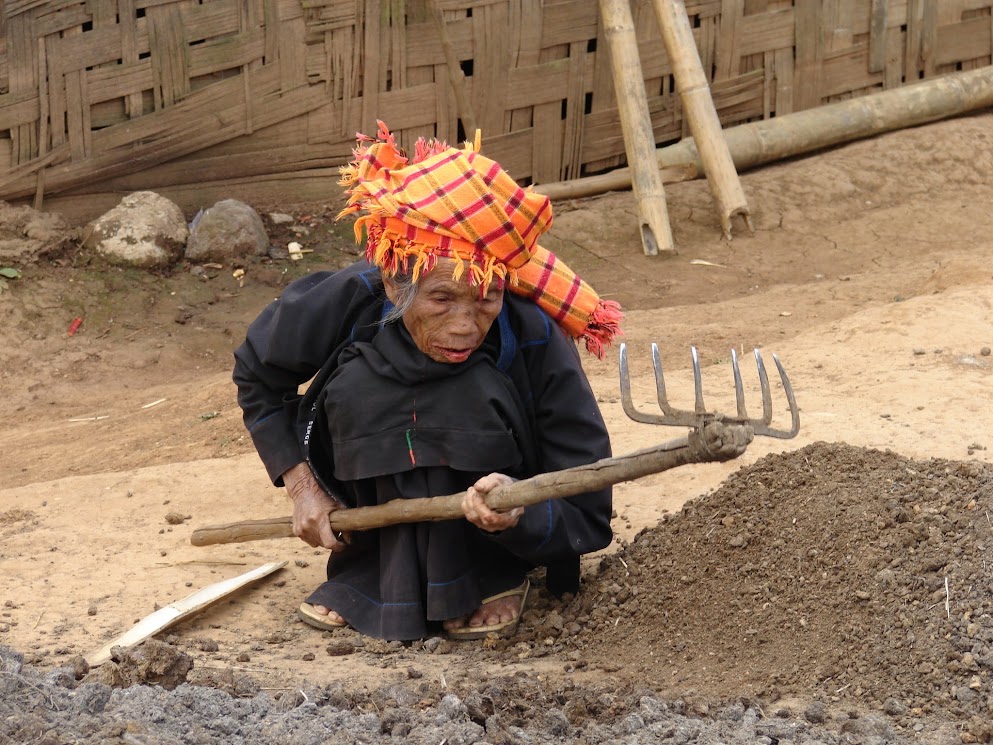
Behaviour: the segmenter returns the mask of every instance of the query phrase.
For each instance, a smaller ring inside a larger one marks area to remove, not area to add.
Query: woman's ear
[[[384,289],[389,301],[395,305],[399,296],[399,290],[396,284],[391,277],[384,276],[383,277]]]

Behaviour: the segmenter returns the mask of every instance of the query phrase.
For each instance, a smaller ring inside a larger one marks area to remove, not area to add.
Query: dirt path
[[[309,232],[302,240],[315,251],[304,265],[249,265],[243,287],[225,270],[206,280],[180,269],[165,278],[103,268],[76,254],[28,267],[13,289],[0,295],[0,448],[6,465],[0,477],[0,641],[24,653],[29,663],[48,668],[100,646],[156,607],[269,560],[289,560],[282,573],[172,631],[171,641],[194,657],[193,680],[211,680],[224,670],[242,671],[274,688],[347,682],[351,688],[406,681],[411,666],[426,680],[469,686],[475,669],[491,675],[538,671],[551,686],[592,684],[608,675],[619,691],[649,684],[662,696],[690,690],[720,700],[759,695],[801,713],[812,702],[882,711],[894,697],[892,722],[911,736],[915,721],[928,721],[922,735],[993,713],[993,660],[975,653],[965,679],[930,659],[892,668],[894,696],[880,695],[869,657],[854,666],[840,686],[789,672],[837,659],[844,637],[812,634],[807,645],[788,644],[775,633],[790,619],[815,617],[830,629],[822,595],[793,592],[782,615],[758,614],[750,623],[769,655],[735,654],[750,640],[714,638],[717,671],[673,647],[674,625],[650,601],[675,604],[691,629],[740,603],[739,555],[729,551],[723,574],[705,540],[713,522],[685,520],[677,554],[656,542],[654,579],[665,587],[633,608],[607,591],[618,582],[614,562],[600,585],[599,555],[587,559],[591,598],[625,607],[624,615],[665,648],[664,675],[645,672],[644,647],[610,633],[583,635],[601,623],[586,606],[556,605],[540,594],[519,639],[495,649],[395,649],[372,642],[329,660],[330,638],[294,621],[293,609],[322,576],[324,556],[292,540],[200,548],[188,544],[193,527],[289,513],[283,494],[269,485],[242,429],[228,370],[246,325],[288,280],[306,270],[355,259],[321,207],[280,204]],[[795,441],[759,440],[736,462],[686,468],[617,487],[614,556],[646,528],[654,537],[658,520],[694,497],[716,491],[730,475],[771,455],[837,443],[914,458],[991,463],[993,452],[986,416],[993,394],[993,209],[992,113],[890,135],[742,175],[758,231],[750,236],[739,223],[732,244],[723,242],[705,182],[675,184],[667,191],[679,255],[652,259],[641,255],[630,193],[560,204],[548,243],[601,292],[623,302],[637,402],[652,407],[649,343],[661,344],[671,402],[692,405],[689,345],[700,349],[708,405],[729,411],[733,406],[729,349],[744,352],[747,395],[755,413],[760,400],[749,349],[782,358],[800,401],[803,430]],[[776,504],[822,498],[834,469],[853,481],[888,489],[875,473],[893,467],[889,460],[849,452],[841,461],[824,460],[812,485],[779,491],[781,500],[746,503],[754,564],[779,556],[775,535],[762,533]],[[618,401],[616,357],[587,364],[618,454],[681,434],[628,421]],[[947,673],[944,704],[915,712],[913,679],[940,680]],[[993,515],[983,473],[963,477],[976,496],[968,515]],[[536,630],[553,611],[583,644],[572,647],[560,631],[549,644]],[[993,637],[988,593],[968,609],[977,634]],[[825,535],[811,529],[789,548],[798,556],[827,549]],[[706,559],[715,573],[703,597],[685,569]],[[993,538],[980,520],[954,525],[988,550]],[[849,553],[870,556],[875,522],[869,522]],[[974,586],[989,588],[989,561],[974,566]],[[909,501],[931,515],[927,483]],[[840,629],[855,606],[829,605]],[[848,554],[832,554],[823,571],[841,572]],[[969,504],[965,495],[945,505],[944,518]],[[69,338],[65,330],[76,315],[85,318],[81,332]],[[923,548],[911,540],[892,551],[905,557]],[[955,698],[962,687],[975,693],[967,703]],[[868,630],[848,627],[848,644]],[[796,462],[772,460],[786,475]],[[166,521],[168,512],[186,517],[180,525]],[[714,620],[710,633],[731,632]],[[774,389],[778,417],[785,403]]]

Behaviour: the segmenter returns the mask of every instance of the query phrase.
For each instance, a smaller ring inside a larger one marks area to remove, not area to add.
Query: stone
[[[89,224],[84,231],[83,248],[95,252],[112,264],[149,269],[169,266],[181,258],[189,233],[185,218],[181,210],[175,203],[153,192],[143,191],[130,194],[123,198],[119,204]]]
[[[192,262],[203,262],[207,261],[222,262],[232,259],[267,255],[269,248],[269,238],[261,218],[251,206],[237,200],[228,199],[220,201],[198,216],[187,243],[185,257]]]

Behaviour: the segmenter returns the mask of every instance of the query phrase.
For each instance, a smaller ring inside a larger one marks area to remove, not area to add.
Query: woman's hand
[[[496,487],[513,483],[514,479],[500,473],[492,473],[487,476],[480,478],[473,486],[469,487],[464,496],[462,502],[463,511],[467,520],[481,529],[488,532],[498,532],[516,526],[520,518],[524,513],[524,507],[516,507],[506,512],[496,512],[489,508],[485,501],[485,495]]]
[[[317,482],[307,462],[302,462],[287,470],[283,475],[284,484],[294,505],[293,520],[293,533],[313,547],[322,546],[333,552],[344,551],[350,539],[350,534],[335,534],[328,519],[328,513],[344,507],[339,501],[325,492]]]

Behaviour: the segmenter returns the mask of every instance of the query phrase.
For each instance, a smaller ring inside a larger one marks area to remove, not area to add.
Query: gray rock
[[[815,724],[823,723],[827,717],[827,707],[821,702],[812,702],[807,708],[804,713],[804,718],[808,721]]]
[[[907,710],[906,705],[894,698],[889,698],[884,703],[883,710],[887,715],[894,716],[899,716],[905,714]]]
[[[222,262],[229,259],[266,255],[269,249],[269,239],[261,218],[253,208],[237,200],[230,199],[220,201],[201,214],[187,242],[185,257],[192,262],[209,261]]]
[[[467,716],[467,712],[466,707],[460,698],[453,694],[447,694],[442,699],[439,706],[439,717],[441,721],[463,721]]]
[[[668,708],[665,703],[653,697],[644,696],[639,700],[639,712],[645,722],[654,722],[665,718],[668,713]]]
[[[123,198],[118,205],[89,224],[84,232],[83,248],[96,252],[110,263],[141,268],[152,268],[168,266],[180,258],[189,234],[185,218],[180,208],[168,199],[153,192],[135,192]]]
[[[626,716],[621,724],[622,731],[628,734],[633,734],[645,729],[645,721],[640,715],[633,713]]]

